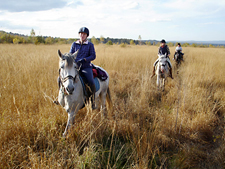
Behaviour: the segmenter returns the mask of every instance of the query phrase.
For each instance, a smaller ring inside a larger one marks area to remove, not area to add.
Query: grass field
[[[179,75],[174,69],[174,80],[168,78],[164,92],[159,92],[156,87],[156,77],[150,78],[152,71],[152,66],[157,57],[157,46],[129,46],[125,47],[100,45],[95,46],[97,58],[93,63],[104,68],[110,74],[110,87],[114,110],[107,118],[101,118],[101,112],[84,109],[80,110],[76,116],[75,123],[67,139],[61,138],[67,121],[67,114],[62,107],[53,104],[52,100],[56,98],[58,91],[57,81],[58,71],[58,61],[57,50],[60,49],[62,53],[69,52],[70,45],[14,45],[0,44],[0,51],[0,133],[0,168],[126,168],[225,168],[225,136],[224,132],[225,98],[225,69],[224,64],[225,48],[195,48],[189,47],[183,48],[185,62],[179,67]],[[175,47],[170,48],[173,56]]]

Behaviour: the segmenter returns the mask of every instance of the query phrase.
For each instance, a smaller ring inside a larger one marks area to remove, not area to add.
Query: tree
[[[68,42],[69,44],[74,42],[78,40],[76,39],[70,38],[67,40],[67,44]]]
[[[130,40],[130,45],[135,45],[134,40]]]
[[[45,39],[45,44],[53,44],[54,42],[54,38],[50,37],[49,37]]]
[[[194,43],[190,46],[195,47],[197,47],[197,45],[198,44]]]
[[[30,41],[31,43],[35,42],[35,32],[33,28],[32,29],[30,33]]]
[[[57,43],[60,44],[67,44],[67,40],[63,38],[59,38]]]
[[[151,45],[151,42],[150,41],[146,41],[145,44],[149,46]]]
[[[120,47],[124,47],[123,48],[127,46],[127,44],[126,43],[122,43],[121,42]]]
[[[105,39],[101,34],[100,38],[100,42],[103,43]]]
[[[187,47],[191,45],[189,43],[185,43],[181,45],[185,47]]]
[[[113,45],[112,41],[110,40],[105,44],[109,45]]]
[[[13,44],[18,44],[20,41],[17,37],[13,39]]]
[[[140,34],[138,38],[139,42],[139,46],[140,45],[143,43],[141,41],[142,39]]]
[[[173,47],[174,45],[174,43],[170,42],[168,44],[169,47]]]
[[[99,43],[99,42],[94,36],[91,38],[91,42],[96,45],[100,44]]]
[[[9,34],[5,33],[0,37],[0,38],[3,44],[4,43],[13,43],[13,39],[14,37]]]

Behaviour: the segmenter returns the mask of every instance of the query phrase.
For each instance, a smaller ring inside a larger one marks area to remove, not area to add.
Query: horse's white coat
[[[85,96],[83,92],[83,87],[79,77],[78,70],[79,69],[77,65],[73,60],[77,57],[77,52],[73,54],[67,53],[63,55],[62,55],[60,51],[58,51],[60,60],[59,64],[60,72],[60,78],[64,80],[62,80],[62,84],[60,88],[58,97],[58,101],[63,108],[67,111],[68,115],[68,119],[66,127],[64,132],[63,135],[65,137],[68,131],[72,125],[74,121],[76,113],[83,107],[85,99]],[[109,78],[104,81],[102,81],[98,79],[100,84],[100,89],[96,92],[95,96],[96,100],[100,99],[101,103],[101,107],[99,107],[103,110],[103,114],[106,109],[106,98],[107,94],[111,105],[111,101],[109,91]],[[110,76],[107,73],[108,77]],[[69,77],[71,78],[66,78]]]
[[[162,88],[163,91],[165,87],[165,79],[166,81],[168,74],[169,76],[169,70],[167,61],[166,54],[164,55],[158,55],[159,58],[158,59],[157,68],[155,73],[157,77],[157,79],[156,83],[158,88]]]

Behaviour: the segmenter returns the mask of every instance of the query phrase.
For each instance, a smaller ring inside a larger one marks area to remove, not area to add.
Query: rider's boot
[[[91,90],[91,98],[92,110],[93,110],[97,109],[95,101],[95,94],[96,90],[95,85],[92,85],[90,86]]]
[[[170,78],[173,79],[172,74],[172,67],[169,69],[170,73]]]
[[[59,77],[58,78],[58,89],[60,89],[61,85],[61,81]],[[53,102],[54,104],[59,105],[58,98],[58,96]]]
[[[151,78],[154,77],[155,73],[155,66],[153,66],[153,70]]]

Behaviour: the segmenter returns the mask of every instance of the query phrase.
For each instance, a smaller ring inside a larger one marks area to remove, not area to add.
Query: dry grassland
[[[225,69],[224,65],[225,49],[213,48],[183,48],[185,55],[185,63],[181,65],[178,75],[174,70],[174,80],[168,79],[164,93],[158,92],[156,86],[156,77],[150,78],[153,64],[157,57],[157,46],[128,46],[124,48],[116,45],[112,46],[96,45],[97,59],[93,62],[107,70],[110,76],[110,86],[114,109],[106,118],[101,118],[101,112],[84,109],[78,112],[74,126],[67,139],[61,138],[67,121],[67,114],[62,107],[53,104],[52,101],[57,95],[58,58],[57,53],[58,48],[64,53],[69,51],[71,45],[0,45],[0,148],[1,152],[0,159],[0,168],[225,168],[225,137],[224,133],[225,97]],[[173,55],[174,47],[170,48]]]

